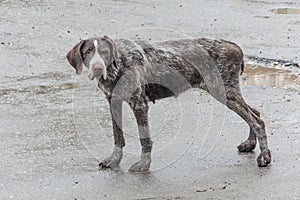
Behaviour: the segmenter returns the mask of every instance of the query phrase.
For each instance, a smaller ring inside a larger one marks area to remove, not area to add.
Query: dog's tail
[[[242,75],[243,74],[245,65],[244,66],[244,61],[242,61],[241,66],[240,75]]]

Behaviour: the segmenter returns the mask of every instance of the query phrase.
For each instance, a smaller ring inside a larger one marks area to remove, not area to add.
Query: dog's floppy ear
[[[66,56],[69,63],[73,66],[76,71],[76,73],[78,76],[81,72],[82,71],[83,59],[81,51],[82,44],[86,41],[84,40],[82,40],[74,46],[68,53]]]
[[[114,63],[117,58],[117,50],[116,43],[109,37],[105,35],[103,38],[109,43],[111,44],[113,57],[113,61]]]

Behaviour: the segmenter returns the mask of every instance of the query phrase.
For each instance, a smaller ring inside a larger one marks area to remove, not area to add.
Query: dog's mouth
[[[105,67],[99,68],[101,67],[95,67],[94,69],[90,70],[89,71],[88,76],[90,80],[94,80],[95,79],[99,81],[102,77],[105,81],[107,77],[106,71],[106,68]]]
[[[100,79],[102,76],[102,69],[101,71],[99,70],[95,71],[93,73],[89,73],[88,76],[90,80],[94,80],[96,77],[96,80],[100,80]]]

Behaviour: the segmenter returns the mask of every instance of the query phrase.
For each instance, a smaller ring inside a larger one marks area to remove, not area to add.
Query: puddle
[[[300,25],[300,21],[292,21],[288,23],[291,25]]]
[[[41,85],[30,88],[29,87],[29,91],[34,92],[37,94],[44,94],[46,93],[59,91],[63,90],[67,90],[71,89],[76,88],[76,85],[72,83],[65,83],[67,84],[59,85],[51,86],[47,86]]]
[[[267,19],[271,17],[269,16],[263,16],[257,15],[259,16],[255,16],[255,18],[262,18]]]
[[[37,75],[28,76],[26,77],[21,77],[16,79],[17,81],[21,81],[35,79],[43,80],[44,79],[52,79],[56,80],[63,79],[69,79],[71,76],[68,74],[64,74],[56,72],[52,72],[54,73],[45,73]]]
[[[272,9],[271,11],[276,14],[300,14],[300,9],[288,8],[280,8],[278,9]]]
[[[294,74],[287,70],[279,69],[272,68],[259,65],[246,64],[245,67],[244,74],[243,72],[242,79],[244,80],[244,84],[249,85],[267,86],[280,88],[284,88],[284,87],[297,84],[298,76]]]
[[[0,90],[0,96],[9,95],[7,94],[16,93],[28,93],[45,94],[51,92],[55,92],[63,90],[67,90],[72,89],[77,87],[77,85],[73,83],[64,83],[66,84],[58,85],[53,85],[49,86],[47,85],[43,85],[31,86],[31,87],[15,89],[16,88],[10,89],[4,89]]]

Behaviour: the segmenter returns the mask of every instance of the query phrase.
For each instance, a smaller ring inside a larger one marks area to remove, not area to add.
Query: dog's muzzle
[[[89,79],[92,80],[95,78],[98,80],[101,80],[99,79],[103,76],[104,68],[103,66],[99,64],[96,64],[94,65],[89,69],[88,74]]]

